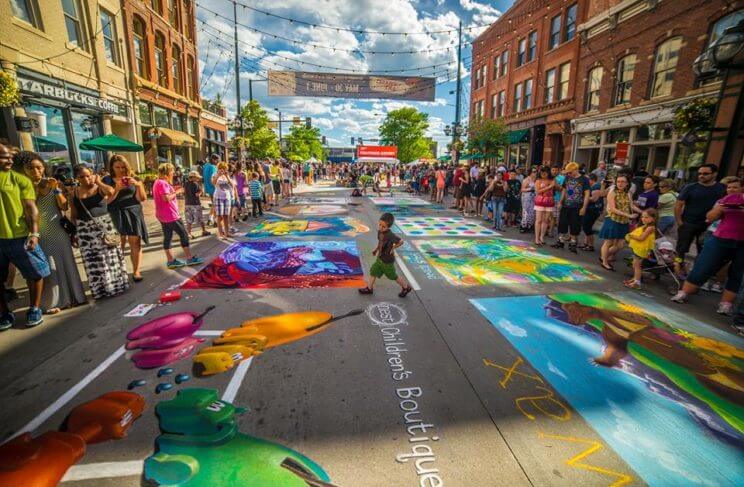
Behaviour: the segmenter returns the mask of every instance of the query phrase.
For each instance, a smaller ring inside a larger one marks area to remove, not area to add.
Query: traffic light
[[[326,136],[322,136],[322,145],[326,146],[327,142]]]
[[[308,129],[312,128],[312,124],[311,117],[306,117],[305,120],[305,125]]]
[[[294,126],[298,126],[301,125],[301,117],[297,116],[295,117],[293,117],[293,124]]]
[[[351,141],[351,145],[355,145],[355,137],[351,137],[350,139]]]

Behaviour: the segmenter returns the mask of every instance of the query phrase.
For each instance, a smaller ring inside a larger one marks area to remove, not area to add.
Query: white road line
[[[121,346],[87,375],[49,406],[11,437],[12,439],[25,432],[32,432],[65,405],[73,398],[84,388],[95,379],[114,362],[125,353],[125,347]]]
[[[72,466],[66,473],[61,482],[90,480],[93,479],[114,478],[132,476],[141,476],[144,468],[144,460],[134,460],[132,461],[110,462],[95,463]]]
[[[397,262],[412,288],[416,291],[422,290],[418,282],[405,264],[402,258],[396,255],[396,262]]]
[[[244,378],[252,362],[252,357],[240,363],[236,369],[222,397],[223,401],[232,403],[237,395],[238,391],[242,384]]]
[[[226,330],[199,330],[194,333],[194,336],[218,336],[222,335],[225,331]]]

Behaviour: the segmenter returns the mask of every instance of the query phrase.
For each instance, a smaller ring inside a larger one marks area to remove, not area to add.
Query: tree
[[[482,154],[495,154],[498,148],[508,145],[508,130],[502,119],[495,120],[483,118],[479,120],[471,122],[468,131],[468,135],[467,148],[473,152],[478,152]]]
[[[239,141],[242,139],[245,143],[245,147],[250,151],[251,157],[258,158],[274,158],[280,156],[280,152],[277,134],[269,127],[269,121],[266,111],[261,107],[257,101],[253,100],[246,104],[242,110],[243,126],[244,138],[235,137]]]
[[[314,127],[309,128],[304,125],[296,125],[292,126],[288,135],[284,137],[287,150],[287,156],[290,160],[305,161],[313,157],[319,159],[323,159],[323,148],[321,138],[320,130]]]
[[[382,143],[386,145],[394,145],[398,147],[398,159],[405,164],[420,158],[433,157],[427,140],[424,135],[429,126],[428,114],[420,112],[412,107],[406,107],[389,112],[379,131]]]

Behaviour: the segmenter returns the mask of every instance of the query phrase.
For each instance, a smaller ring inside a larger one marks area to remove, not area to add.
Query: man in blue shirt
[[[209,159],[204,165],[202,171],[203,182],[205,191],[211,199],[214,194],[215,188],[212,182],[212,178],[216,172],[216,165],[220,159],[217,154],[212,154]]]

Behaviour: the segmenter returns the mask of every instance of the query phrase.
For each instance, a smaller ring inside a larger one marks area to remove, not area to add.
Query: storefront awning
[[[521,130],[509,131],[509,144],[516,144],[529,142],[529,129],[525,129]]]
[[[445,161],[443,162],[449,161],[451,160],[451,156],[447,155],[446,155],[438,158],[439,161]]]
[[[143,146],[113,134],[108,134],[81,143],[79,147],[84,150],[91,150],[125,152],[139,152],[144,151]]]
[[[188,147],[198,147],[198,142],[186,133],[167,128],[159,127],[157,130],[161,133],[157,140],[158,145]]]
[[[373,163],[377,162],[380,163],[393,164],[397,164],[400,162],[397,158],[387,157],[360,157],[356,159],[356,163],[366,163],[368,162]]]

